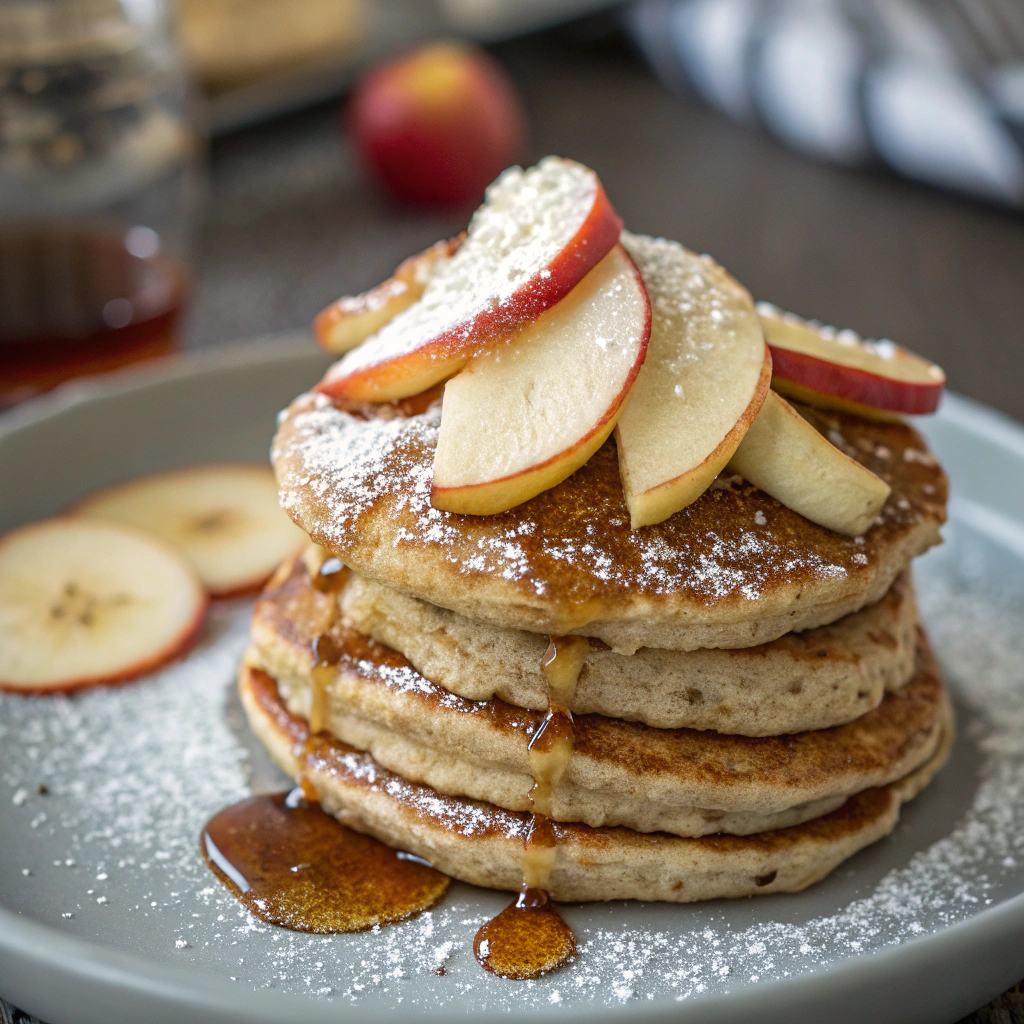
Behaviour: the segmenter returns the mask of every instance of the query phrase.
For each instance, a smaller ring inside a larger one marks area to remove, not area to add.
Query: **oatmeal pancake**
[[[689,652],[642,648],[633,655],[619,655],[597,639],[588,639],[589,649],[568,709],[579,714],[593,713],[640,722],[660,728],[690,728],[757,736],[821,729],[851,721],[877,706],[885,692],[897,691],[914,673],[918,614],[909,572],[902,574],[880,601],[828,625],[785,635],[766,644],[740,649],[708,649]],[[549,694],[542,663],[548,641],[544,635],[479,623],[351,573],[339,597],[342,614],[362,633],[402,653],[420,673],[462,697],[482,701],[496,696],[511,704],[545,711]],[[291,586],[313,588],[301,567]]]
[[[953,732],[947,731],[931,759],[899,782],[858,793],[832,813],[800,825],[743,837],[725,835],[685,838],[658,833],[641,833],[620,827],[593,828],[579,824],[555,824],[558,851],[548,888],[555,901],[650,899],[677,902],[798,891],[819,880],[860,849],[890,833],[898,820],[900,804],[921,791],[946,758]],[[314,789],[322,806],[345,824],[424,859],[452,877],[481,886],[518,891],[521,885],[524,844],[531,826],[531,814],[504,810],[488,803],[443,795],[427,786],[408,781],[380,766],[372,757],[322,733],[311,738],[305,721],[287,711],[271,675],[246,665],[240,673],[240,694],[252,728],[284,771]]]
[[[618,652],[630,654],[642,647],[684,650],[756,646],[788,632],[821,626],[880,599],[913,558],[937,542],[945,515],[946,479],[917,432],[904,423],[881,423],[801,407],[800,412],[830,440],[888,482],[893,490],[874,527],[862,538],[848,538],[812,523],[737,477],[721,477],[698,500],[660,524],[630,531],[612,440],[568,479],[508,512],[492,516],[469,516],[439,511],[430,505],[431,469],[440,415],[439,402],[414,415],[388,414],[369,419],[336,408],[325,395],[302,395],[283,413],[272,451],[283,506],[309,536],[364,576],[464,616],[504,628],[559,635],[575,632],[600,639]]]
[[[844,726],[792,735],[755,738],[683,729],[659,729],[598,715],[575,716],[575,746],[563,775],[553,788],[552,815],[556,820],[628,826],[641,831],[663,830],[686,836],[720,832],[747,834],[808,820],[834,809],[853,793],[899,779],[931,757],[939,740],[946,699],[931,656],[922,639],[915,677],[897,694],[889,694],[877,709]],[[317,648],[335,652],[313,675],[312,635],[304,631],[286,586],[278,599],[272,589],[259,602],[254,617],[249,662],[275,677],[288,711],[308,719],[314,711],[323,729],[350,745],[370,752],[383,767],[444,793],[484,800],[510,810],[530,810],[533,781],[527,746],[544,721],[544,713],[515,707],[501,700],[469,701],[422,677],[402,655],[372,641],[338,621]]]

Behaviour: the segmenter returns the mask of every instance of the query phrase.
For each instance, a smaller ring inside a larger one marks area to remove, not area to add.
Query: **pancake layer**
[[[440,403],[409,417],[394,409],[371,419],[339,410],[323,395],[299,397],[283,415],[271,452],[284,507],[309,536],[364,576],[470,618],[505,628],[560,635],[573,632],[599,638],[615,650],[629,655],[641,647],[683,650],[756,646],[790,631],[817,627],[881,599],[912,558],[937,542],[945,515],[946,479],[918,434],[904,423],[881,423],[800,407],[801,413],[831,441],[890,483],[893,490],[875,526],[862,538],[847,538],[812,523],[737,477],[722,477],[695,502],[660,524],[631,532],[611,440],[570,478],[509,512],[487,517],[462,516],[433,509],[429,501],[432,462],[440,416]]]
[[[901,781],[859,793],[830,814],[801,825],[745,837],[719,835],[688,839],[657,833],[639,833],[623,828],[593,828],[578,824],[555,824],[558,852],[549,885],[550,896],[559,901],[650,899],[676,902],[797,891],[824,877],[845,859],[893,830],[901,803],[917,794],[946,759],[952,736],[949,729],[930,760]],[[285,708],[272,676],[245,665],[239,678],[242,701],[254,732],[285,772],[313,786],[323,807],[349,826],[423,858],[447,874],[473,884],[517,891],[522,883],[522,858],[532,816],[461,798],[450,797],[386,771],[369,756],[323,734],[311,737],[306,723]]]
[[[755,738],[683,729],[658,729],[598,715],[576,716],[576,744],[565,773],[552,791],[554,819],[694,836],[717,832],[748,834],[802,822],[835,809],[854,793],[901,779],[934,755],[947,713],[946,697],[924,638],[919,643],[916,675],[899,693],[888,695],[877,708],[847,725],[793,735]],[[314,693],[312,641],[328,618],[317,621],[318,604],[329,617],[331,599],[303,582],[304,570],[297,565],[264,593],[254,613],[250,661],[279,680],[282,698],[290,713],[309,719],[312,706],[321,707],[326,731],[372,756],[385,768],[443,793],[484,800],[510,810],[529,810],[533,778],[527,756],[528,743],[543,721],[543,713],[510,705],[501,700],[469,701],[422,677],[405,658],[338,621],[329,632],[337,655],[334,665],[317,673],[323,697]]]
[[[767,644],[735,650],[666,651],[643,647],[632,656],[620,655],[593,638],[569,709],[578,714],[591,713],[641,722],[659,728],[707,729],[750,736],[776,735],[825,728],[851,721],[877,706],[885,693],[898,691],[914,674],[918,615],[909,573],[899,576],[882,600],[833,624],[783,636]],[[498,698],[521,707],[546,711],[548,696],[542,661],[548,640],[543,635],[478,623],[352,573],[339,598],[343,614],[360,632],[402,653],[421,674],[471,701]]]

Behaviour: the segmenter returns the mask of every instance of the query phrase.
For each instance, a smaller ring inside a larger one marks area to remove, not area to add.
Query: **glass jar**
[[[163,0],[5,0],[0,5],[0,407],[12,404],[78,374],[99,372],[172,350],[190,286],[189,264],[200,199],[202,145],[194,99]]]

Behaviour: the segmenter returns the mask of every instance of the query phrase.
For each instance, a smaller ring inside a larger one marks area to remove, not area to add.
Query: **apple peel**
[[[45,520],[10,532],[0,540],[0,690],[24,693],[64,692],[99,684],[125,682],[156,668],[186,651],[198,634],[210,601],[199,579],[182,558],[156,538],[126,525],[75,517]]]
[[[616,429],[619,469],[633,529],[659,523],[697,499],[726,465],[762,406],[769,388],[772,364],[750,294],[712,259],[689,251],[676,242],[623,233],[622,238],[645,282],[652,306],[652,328],[646,359]]]
[[[728,468],[810,521],[850,537],[862,536],[872,525],[892,490],[886,482],[833,445],[780,396],[770,390],[760,411],[729,462]]]
[[[228,598],[256,592],[282,560],[305,544],[305,536],[280,507],[275,478],[269,466],[254,464],[215,464],[157,473],[108,487],[88,495],[69,509],[72,514],[126,523],[154,534],[181,554],[194,568],[213,598]]]
[[[435,457],[431,501],[435,508],[465,514],[488,515],[503,512],[556,485],[585,463],[607,438],[616,423],[643,362],[651,329],[651,307],[640,275],[623,246],[616,246],[563,301],[519,331],[507,344],[482,353],[446,385]]]
[[[423,251],[407,258],[398,266],[391,277],[359,295],[341,297],[321,311],[314,319],[314,333],[320,345],[328,351],[342,354],[359,345],[397,315],[420,299],[428,279],[438,262],[451,257],[465,238],[464,232],[449,239],[438,241]]]
[[[472,218],[464,242],[451,259],[437,262],[420,299],[401,312],[330,368],[316,389],[340,400],[382,402],[410,397],[457,373],[469,360],[490,345],[503,341],[565,297],[618,241],[622,225],[595,173],[577,162],[549,156],[531,169],[509,168],[488,188],[485,201]]]
[[[940,367],[889,341],[867,341],[851,330],[837,331],[785,312],[767,303],[759,303],[757,307],[766,339],[772,352],[774,367],[772,385],[775,390],[807,403],[857,414],[868,418],[891,419],[902,414],[913,415],[933,413],[939,406],[946,378]]]

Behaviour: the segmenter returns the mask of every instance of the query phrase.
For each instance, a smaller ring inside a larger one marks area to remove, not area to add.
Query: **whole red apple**
[[[428,205],[458,205],[480,202],[485,186],[518,157],[523,144],[525,120],[522,105],[511,81],[497,62],[482,50],[444,42],[421,47],[368,73],[356,86],[347,114],[350,133],[363,162],[394,196],[405,202]]]

